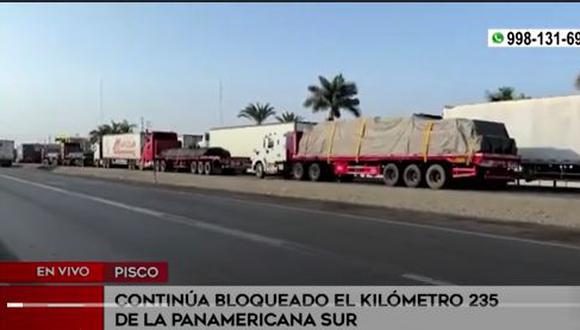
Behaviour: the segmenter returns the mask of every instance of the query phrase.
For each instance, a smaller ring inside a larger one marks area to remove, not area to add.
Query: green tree
[[[271,116],[275,115],[275,111],[273,106],[268,103],[263,104],[257,103],[251,103],[240,111],[237,118],[245,118],[255,122],[255,124],[260,125],[265,121]]]
[[[286,111],[280,116],[276,116],[276,119],[281,123],[286,123],[303,121],[304,119],[303,117],[292,112],[288,112]]]
[[[531,98],[522,93],[517,94],[515,91],[515,88],[506,86],[498,88],[496,92],[491,92],[487,91],[486,96],[487,100],[491,102],[496,102],[513,100],[526,99]]]
[[[104,135],[114,134],[131,133],[136,126],[135,124],[131,124],[126,120],[124,120],[119,122],[111,121],[111,124],[106,124],[100,125],[89,133],[91,143],[95,143]]]
[[[328,111],[327,119],[331,121],[341,116],[341,110],[347,110],[356,117],[361,116],[361,111],[359,107],[360,101],[355,97],[358,93],[357,87],[355,83],[346,81],[340,73],[330,81],[323,76],[319,76],[320,86],[312,85],[307,88],[311,95],[304,101],[304,107],[308,107],[312,108],[313,112]]]

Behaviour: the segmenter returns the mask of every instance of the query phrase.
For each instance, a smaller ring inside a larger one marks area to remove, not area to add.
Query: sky
[[[580,28],[580,4],[425,4],[363,4],[349,3],[305,4],[273,3],[267,4],[231,3],[116,4],[112,3],[74,4],[0,4],[0,139],[14,139],[18,142],[43,142],[56,135],[85,135],[103,121],[126,119],[139,125],[142,117],[154,129],[175,131],[181,134],[202,133],[212,127],[247,123],[247,119],[237,118],[237,112],[251,102],[270,102],[278,112],[291,111],[317,122],[325,118],[323,113],[314,114],[302,106],[309,85],[316,84],[319,75],[331,77],[339,73],[358,85],[362,113],[366,116],[406,116],[415,112],[440,113],[443,106],[484,101],[485,91],[507,85],[534,97],[574,94],[574,77],[580,73],[580,48],[522,49],[487,48],[487,28]],[[219,97],[220,81],[222,86],[221,115]]]

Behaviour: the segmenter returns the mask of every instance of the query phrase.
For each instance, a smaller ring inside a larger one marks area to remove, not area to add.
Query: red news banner
[[[168,267],[167,262],[0,262],[0,283],[5,284],[0,287],[0,330],[12,330],[21,329],[25,330],[38,329],[48,330],[57,329],[62,330],[66,329],[103,330],[103,321],[104,283],[120,283],[124,284],[139,283],[166,283],[168,279]],[[70,285],[64,286],[58,286],[65,283]]]

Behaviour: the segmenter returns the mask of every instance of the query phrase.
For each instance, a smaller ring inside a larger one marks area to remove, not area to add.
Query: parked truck
[[[170,171],[187,170],[194,174],[214,175],[219,174],[239,174],[245,172],[251,165],[249,158],[243,157],[232,157],[229,151],[218,147],[212,147],[208,148],[197,148],[193,149],[185,148],[173,148],[162,151],[156,162],[156,169],[161,172]]]
[[[11,167],[14,160],[14,141],[10,140],[0,140],[0,166],[5,167]]]
[[[57,143],[48,143],[42,146],[42,160],[43,164],[48,165],[56,165],[60,164],[61,156],[60,158],[61,152],[61,145]]]
[[[42,149],[43,145],[38,143],[25,143],[20,145],[17,149],[17,161],[23,163],[42,163]]]
[[[179,142],[176,133],[172,132],[152,131],[153,132],[132,133],[108,135],[104,135],[93,147],[94,157],[96,166],[101,166],[106,168],[118,166],[127,167],[130,169],[141,169],[152,168],[155,160],[157,159],[163,150],[179,147]]]
[[[539,180],[580,180],[580,95],[569,96],[530,99],[462,105],[444,108],[443,114],[445,118],[466,118],[491,121],[504,123],[510,135],[516,139],[521,160],[521,167],[518,172],[520,178],[528,181]]]
[[[244,157],[251,158],[255,153],[256,148],[261,144],[264,136],[268,134],[282,135],[297,130],[302,130],[310,126],[314,125],[314,123],[302,122],[292,122],[288,123],[268,123],[260,125],[251,125],[235,126],[212,128],[209,132],[209,147],[220,147],[227,150],[235,157]]]
[[[58,165],[71,166],[83,166],[92,164],[92,153],[90,150],[90,144],[88,138],[78,137],[58,136],[60,137],[55,138],[55,142],[60,146],[59,155],[57,161]],[[42,146],[43,161],[45,161],[44,154],[48,152],[48,144]],[[51,159],[54,160],[54,156],[51,152]]]
[[[519,163],[515,142],[508,135],[503,124],[462,119],[448,120],[414,116],[410,118],[364,118],[326,122],[287,134],[268,134],[263,136],[252,161],[256,176],[262,178],[266,175],[284,175],[299,180],[318,181],[332,179],[349,182],[354,176],[368,176],[382,178],[387,186],[404,185],[408,187],[417,187],[424,184],[434,189],[440,189],[453,182],[461,180],[501,187],[515,178],[514,172]]]
[[[291,122],[289,123],[268,123],[260,125],[251,125],[235,126],[212,128],[209,133],[205,141],[210,147],[227,149],[232,157],[241,158],[245,158],[248,164],[251,164],[251,159],[256,156],[256,152],[263,149],[262,143],[265,135],[281,137],[288,133],[298,131],[302,131],[316,124],[309,122]],[[248,165],[248,170],[252,172],[254,167]]]

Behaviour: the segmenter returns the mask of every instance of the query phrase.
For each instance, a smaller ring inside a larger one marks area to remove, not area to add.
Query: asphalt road
[[[39,170],[13,168],[0,170],[0,260],[59,260],[168,261],[170,268],[170,282],[174,284],[207,285],[407,285],[434,284],[491,285],[580,285],[580,246],[577,233],[563,233],[541,227],[500,225],[453,217],[397,210],[371,208],[188,189],[174,189],[58,175]]]

